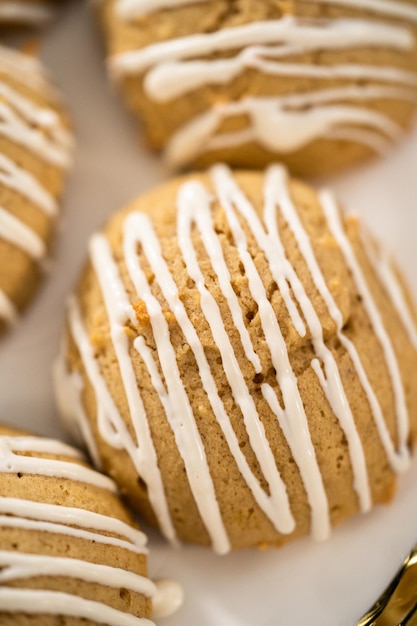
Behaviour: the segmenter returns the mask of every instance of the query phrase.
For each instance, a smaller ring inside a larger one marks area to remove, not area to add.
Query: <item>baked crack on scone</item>
[[[67,113],[60,97],[40,61],[31,55],[0,45],[0,331],[17,321],[18,316],[32,298],[43,276],[59,209],[59,199],[61,195],[65,176],[72,162],[73,140]]]
[[[150,626],[151,599],[156,587],[147,576],[147,558],[146,539],[117,495],[116,486],[109,478],[90,468],[77,450],[56,440],[32,436],[1,425],[0,430],[0,616],[1,626],[51,626],[55,625],[72,626],[107,624],[111,626]]]
[[[340,170],[377,154],[385,154],[410,126],[415,111],[417,98],[417,1],[396,0],[267,0],[260,2],[245,0],[95,0],[107,44],[109,73],[120,88],[130,110],[142,120],[147,139],[152,148],[164,151],[167,162],[175,168],[202,167],[219,161],[243,168],[260,168],[278,159],[299,175],[321,175]]]
[[[364,232],[357,217],[345,217],[328,191],[317,192],[303,183],[288,179],[282,166],[271,166],[265,173],[232,171],[220,164],[208,172],[175,179],[141,197],[111,219],[103,232],[92,237],[86,266],[75,294],[69,300],[67,330],[55,373],[58,401],[64,418],[78,430],[106,472],[113,477],[134,508],[158,527],[171,542],[181,540],[211,545],[220,554],[234,548],[283,544],[289,539],[310,533],[319,540],[328,537],[332,526],[393,497],[397,473],[407,469],[417,426],[417,339],[414,308],[398,271]]]

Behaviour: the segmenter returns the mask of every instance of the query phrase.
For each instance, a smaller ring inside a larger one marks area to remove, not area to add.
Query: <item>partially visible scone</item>
[[[44,271],[44,263],[49,253],[65,176],[72,160],[73,140],[66,111],[62,101],[40,61],[32,56],[0,45],[0,331],[15,321],[19,313],[29,302],[36,290]]]
[[[377,154],[385,154],[410,126],[417,103],[417,2],[374,0],[370,3],[354,0],[177,0],[96,0],[108,50],[108,65],[111,76],[120,87],[128,106],[141,120],[150,146],[163,151],[168,162],[174,167],[200,167],[220,161],[236,167],[259,168],[273,161],[282,161],[297,175],[321,175],[340,170]]]
[[[117,496],[116,487],[110,479],[91,469],[75,449],[57,441],[28,435],[5,426],[0,426],[0,623],[4,626],[56,626],[92,626],[100,623],[115,626],[150,625],[151,598],[154,592],[154,585],[146,576],[146,540]]]
[[[41,26],[48,23],[52,20],[53,16],[52,2],[45,0],[0,0],[0,28],[7,26]]]
[[[278,545],[309,532],[319,540],[328,536],[332,526],[360,511],[367,512],[375,502],[388,502],[394,493],[397,473],[409,467],[410,449],[417,432],[417,337],[413,305],[396,272],[377,248],[367,240],[357,218],[343,216],[329,192],[318,193],[301,182],[289,180],[281,166],[272,166],[266,173],[230,171],[223,165],[209,171],[171,181],[138,199],[111,219],[103,232],[91,238],[89,260],[70,304],[64,351],[56,369],[57,393],[62,412],[84,435],[86,442],[138,511],[161,528],[166,537],[212,545],[218,553],[249,546]]]

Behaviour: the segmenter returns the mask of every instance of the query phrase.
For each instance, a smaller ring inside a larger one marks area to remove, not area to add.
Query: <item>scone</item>
[[[69,305],[67,334],[55,374],[58,400],[64,419],[83,433],[87,444],[135,508],[170,539],[209,544],[220,554],[234,548],[281,544],[292,538],[310,533],[317,539],[325,539],[334,525],[359,511],[367,512],[375,502],[388,502],[394,493],[397,473],[407,468],[417,427],[417,340],[414,312],[401,278],[370,240],[365,240],[357,217],[342,217],[330,192],[318,193],[301,182],[288,180],[284,169],[274,165],[265,172],[233,172],[221,164],[208,172],[176,179],[142,197],[112,218],[103,232],[92,237],[87,265]]]
[[[50,22],[53,17],[52,3],[47,0],[0,0],[0,28],[4,26],[41,26]]]
[[[78,451],[58,441],[31,436],[5,426],[0,426],[0,621],[3,626],[56,625],[69,626],[105,624],[116,626],[150,625],[151,598],[154,592],[154,585],[146,576],[146,540],[117,496],[115,484],[108,478],[89,468]]]
[[[142,121],[149,144],[155,150],[163,150],[168,163],[176,168],[199,167],[221,161],[242,168],[260,168],[278,159],[299,175],[320,175],[342,169],[376,154],[384,154],[410,125],[416,107],[417,89],[417,0],[265,0],[261,2],[220,0],[95,0],[107,43],[109,72],[121,89],[128,106]]]
[[[43,275],[59,208],[59,201],[65,176],[72,159],[73,141],[68,119],[61,99],[39,60],[23,52],[0,46],[0,331],[17,320],[19,313],[27,304],[34,294]]]

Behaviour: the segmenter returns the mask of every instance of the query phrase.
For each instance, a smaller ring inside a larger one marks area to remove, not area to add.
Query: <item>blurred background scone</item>
[[[388,502],[394,493],[397,473],[407,469],[417,426],[417,334],[408,293],[396,271],[363,232],[357,218],[343,218],[329,192],[318,193],[302,183],[288,180],[284,169],[274,165],[266,173],[242,172],[234,174],[224,166],[217,166],[208,172],[173,180],[138,199],[111,219],[103,233],[92,236],[88,263],[69,305],[67,334],[56,370],[57,396],[63,416],[83,436],[92,454],[115,480],[134,507],[175,543],[178,539],[211,545],[220,554],[234,548],[282,544],[290,538],[310,533],[317,539],[326,539],[332,526],[359,511],[367,512],[375,502]]]
[[[417,1],[285,0],[265,0],[261,2],[220,0],[96,0],[107,43],[109,72],[119,85],[129,108],[142,120],[148,143],[155,149],[164,151],[167,161],[174,167],[201,166],[220,161],[239,167],[258,168],[277,160],[283,161],[295,173],[302,175],[320,175],[339,170],[377,154],[384,154],[410,125],[415,110],[417,93]]]
[[[107,624],[111,626],[150,625],[151,598],[155,587],[146,574],[146,540],[117,496],[116,487],[110,479],[89,468],[78,451],[58,441],[31,436],[2,425],[0,431],[0,620],[2,626],[56,625],[69,626]]]
[[[0,331],[16,321],[19,312],[28,304],[35,292],[45,269],[45,261],[49,255],[52,237],[59,209],[59,202],[66,173],[72,162],[73,141],[67,114],[62,101],[45,70],[38,59],[28,54],[1,45],[0,50]]]

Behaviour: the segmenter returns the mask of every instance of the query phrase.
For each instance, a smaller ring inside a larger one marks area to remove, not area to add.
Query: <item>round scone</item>
[[[247,546],[276,545],[309,532],[319,540],[327,537],[332,526],[359,511],[368,511],[375,502],[388,502],[395,491],[396,474],[407,467],[417,427],[417,337],[409,297],[395,271],[372,243],[364,241],[357,218],[343,218],[329,192],[317,193],[305,184],[288,180],[284,168],[274,165],[265,172],[233,172],[220,164],[208,172],[174,180],[144,196],[111,219],[103,233],[92,236],[89,259],[75,295],[70,299],[66,342],[56,368],[57,398],[65,419],[79,428],[90,448],[130,501],[151,522],[157,523],[167,538],[210,544],[218,553]]]
[[[47,0],[0,0],[0,28],[4,26],[42,26],[50,22],[53,17],[52,3]]]
[[[417,91],[417,0],[265,0],[261,2],[218,0],[96,0],[108,47],[108,65],[111,76],[119,84],[129,108],[142,120],[150,147],[164,151],[167,160],[173,167],[202,166],[222,161],[237,167],[258,168],[278,159],[293,171],[301,175],[317,175],[339,170],[376,154],[384,154],[410,124],[415,110]]]
[[[105,624],[112,626],[150,625],[151,598],[154,592],[154,584],[146,577],[146,538],[133,522],[132,518],[117,496],[115,483],[108,478],[89,468],[76,449],[54,440],[31,436],[5,426],[0,426],[0,621],[3,626],[56,625],[69,626]]]
[[[44,262],[49,252],[58,209],[58,200],[62,191],[64,175],[71,163],[73,142],[66,113],[61,100],[39,60],[22,52],[0,46],[0,331],[13,322],[32,297],[44,272]]]

